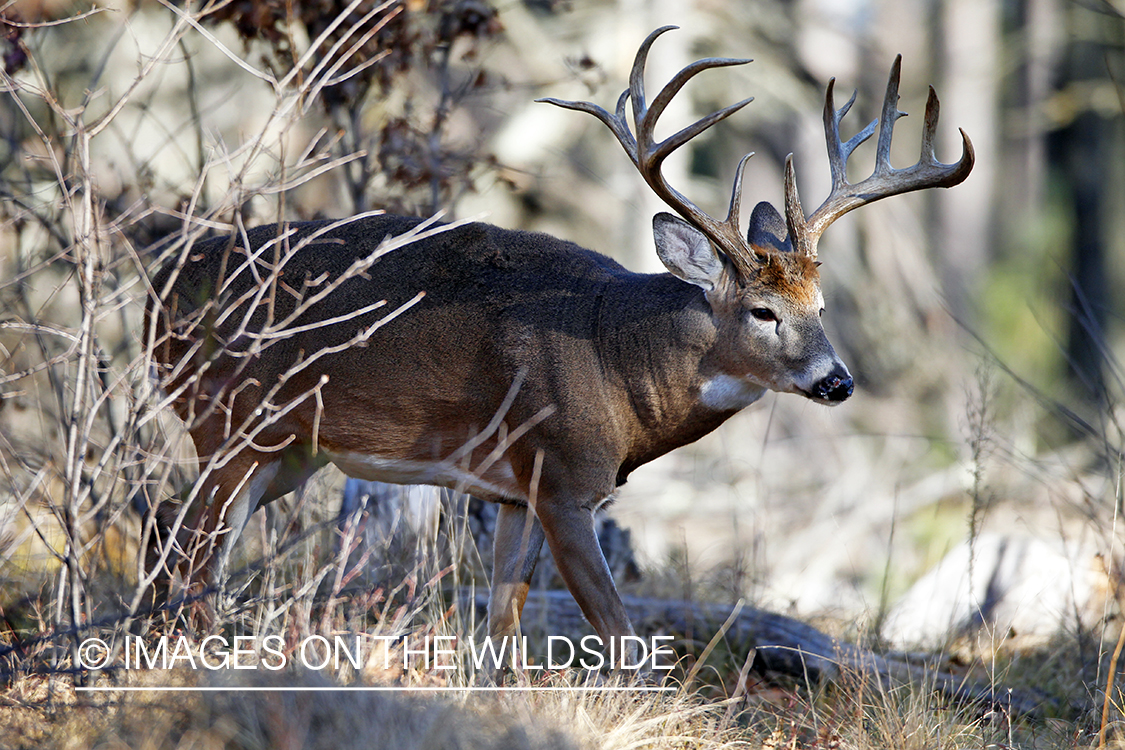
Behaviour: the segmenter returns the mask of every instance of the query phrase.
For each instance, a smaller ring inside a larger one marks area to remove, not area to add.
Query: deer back
[[[712,310],[700,290],[667,274],[634,274],[610,258],[547,235],[503,229],[478,223],[457,226],[408,243],[382,256],[363,274],[344,279],[353,264],[374,254],[385,240],[416,229],[419,219],[381,215],[334,228],[330,221],[259,227],[247,233],[251,252],[228,236],[201,242],[154,277],[153,286],[167,301],[149,317],[155,324],[155,355],[168,391],[181,390],[176,406],[189,424],[212,403],[222,403],[232,425],[251,423],[263,400],[280,409],[297,404],[285,418],[276,420],[258,440],[278,442],[316,430],[319,447],[329,452],[363,452],[411,460],[443,460],[485,429],[512,394],[503,419],[508,431],[539,419],[526,437],[509,448],[522,464],[545,446],[595,466],[595,472],[621,483],[629,470],[716,427],[723,420],[711,409],[679,436],[666,436],[667,421],[681,422],[696,406],[700,362],[717,341]],[[359,343],[348,342],[422,292],[421,301]],[[303,369],[298,366],[314,352],[340,348]],[[293,233],[275,248],[259,251],[289,229]],[[276,337],[264,338],[261,332],[285,320]],[[358,316],[354,313],[383,299],[387,304]],[[303,302],[329,289],[322,299],[302,310]],[[498,440],[488,440],[477,452],[495,449]]]

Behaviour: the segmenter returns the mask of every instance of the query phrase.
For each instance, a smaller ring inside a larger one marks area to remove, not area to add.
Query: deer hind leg
[[[636,664],[636,645],[633,641],[625,642],[621,638],[635,634],[616,588],[596,535],[593,510],[565,502],[562,498],[543,499],[537,504],[536,511],[559,572],[583,613],[607,648],[613,638],[614,669],[623,663]]]
[[[172,588],[174,578],[180,578],[189,595],[203,592],[210,583],[223,585],[231,551],[249,518],[271,486],[281,467],[281,455],[245,450],[233,455],[222,455],[201,461],[202,475],[193,493],[190,488],[185,488],[179,501],[160,509],[158,525],[161,529],[148,551],[150,568],[164,567],[156,590],[165,594]],[[191,502],[185,510],[183,502]]]
[[[153,601],[157,604],[167,602],[175,579],[180,578],[190,594],[204,590],[210,581],[222,585],[232,549],[250,517],[256,508],[296,489],[326,463],[325,459],[314,454],[309,446],[298,444],[279,451],[261,453],[243,449],[221,466],[205,458],[201,463],[203,475],[196,490],[190,484],[180,492],[178,500],[162,504],[155,515],[156,524],[146,554],[146,571],[159,571],[153,586]]]

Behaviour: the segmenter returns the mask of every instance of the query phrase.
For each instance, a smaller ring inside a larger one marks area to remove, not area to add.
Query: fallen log
[[[1034,716],[1040,713],[1047,699],[991,683],[985,683],[927,665],[922,658],[903,654],[880,654],[828,635],[799,620],[746,605],[740,607],[719,604],[625,596],[621,598],[639,636],[695,633],[702,641],[712,638],[726,623],[725,640],[745,653],[755,648],[755,664],[765,670],[814,684],[860,678],[878,681],[885,685],[910,684],[933,691],[953,702],[980,706],[986,710],[1001,710],[1017,715]],[[527,597],[521,620],[524,629],[577,639],[592,632],[571,594],[560,590],[532,590]],[[460,606],[474,606],[479,613],[487,610],[488,592],[479,590],[463,590]]]

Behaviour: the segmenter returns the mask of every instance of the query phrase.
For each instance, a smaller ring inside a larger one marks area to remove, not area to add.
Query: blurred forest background
[[[1006,593],[1012,621],[1033,609],[1033,620],[999,628],[1000,639],[1067,627],[1099,628],[1112,611],[1122,553],[1116,524],[1121,499],[1125,252],[1125,7],[1123,0],[572,0],[355,0],[213,2],[8,0],[0,8],[3,95],[0,101],[0,575],[12,582],[79,547],[125,569],[134,564],[138,486],[158,496],[193,471],[173,420],[148,382],[141,334],[145,276],[169,245],[212,231],[289,219],[345,216],[371,210],[481,218],[502,226],[546,231],[613,256],[634,270],[660,272],[649,224],[659,205],[608,132],[591,118],[533,102],[542,96],[615,103],[641,39],[659,25],[681,26],[656,42],[647,71],[652,90],[698,56],[752,57],[754,64],[701,75],[680,95],[661,122],[664,133],[748,95],[755,103],[696,140],[664,168],[670,182],[713,215],[723,210],[739,156],[752,150],[744,200],[781,203],[783,158],[792,151],[806,204],[816,204],[830,186],[821,121],[824,86],[834,76],[841,96],[859,91],[844,137],[876,117],[894,55],[903,54],[903,81],[893,160],[901,168],[915,162],[927,84],[942,98],[938,159],[956,160],[960,126],[976,145],[977,168],[959,188],[893,198],[839,220],[821,242],[829,335],[856,377],[857,395],[834,411],[773,394],[702,441],[635,473],[610,512],[630,530],[644,566],[683,568],[680,585],[804,615],[833,613],[906,644],[941,638],[966,617],[968,602]],[[869,143],[852,157],[852,178],[867,176],[875,148]],[[63,567],[53,586],[87,586],[91,577]]]

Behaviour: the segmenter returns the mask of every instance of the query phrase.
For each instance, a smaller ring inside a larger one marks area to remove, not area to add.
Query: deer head
[[[674,96],[692,78],[706,69],[745,64],[750,60],[713,58],[696,61],[679,71],[648,104],[643,76],[647,55],[656,38],[675,27],[669,25],[652,32],[640,46],[631,71],[629,88],[619,97],[614,115],[591,103],[548,98],[539,100],[594,115],[612,131],[648,185],[684,219],[662,212],[653,219],[657,254],[672,274],[703,289],[714,312],[719,335],[727,344],[716,348],[726,361],[718,363],[725,394],[761,387],[800,394],[824,404],[838,404],[853,392],[853,380],[827,339],[820,320],[824,307],[818,274],[817,247],[820,236],[834,220],[853,209],[888,196],[931,187],[951,187],[966,179],[975,161],[971,142],[962,130],[963,153],[955,164],[937,162],[933,144],[940,104],[931,86],[925,114],[920,160],[912,167],[897,170],[890,165],[890,147],[895,121],[904,115],[897,108],[901,56],[895,58],[880,117],[847,141],[841,142],[838,126],[854,102],[855,95],[837,111],[833,99],[834,79],[828,83],[825,99],[824,123],[832,180],[831,194],[808,218],[804,214],[796,184],[792,154],[785,160],[785,218],[770,203],[760,202],[752,212],[746,236],[739,229],[743,171],[751,152],[738,165],[726,219],[715,220],[665,181],[660,169],[665,158],[679,147],[752,101],[751,97],[708,115],[658,143],[654,137],[656,122]],[[849,184],[845,164],[856,148],[879,130],[875,170],[866,180]],[[625,114],[630,102],[636,134],[631,131]]]

